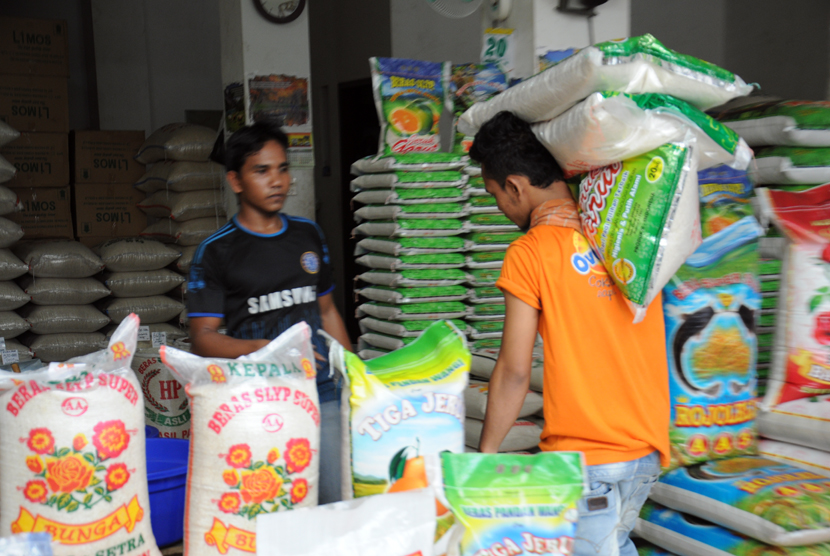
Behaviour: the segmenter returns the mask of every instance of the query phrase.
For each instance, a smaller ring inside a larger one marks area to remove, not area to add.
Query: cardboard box
[[[10,187],[54,187],[65,186],[70,180],[68,135],[55,133],[37,133],[23,132],[19,138],[0,148],[0,154],[16,167],[17,173],[6,185]]]
[[[30,74],[69,77],[67,30],[66,20],[56,20],[5,17],[0,17],[0,66],[6,74]]]
[[[69,133],[68,104],[68,79],[63,77],[53,77],[26,75],[0,75],[0,118],[19,132],[29,131],[63,133]]]
[[[70,140],[72,156],[72,173],[74,183],[134,183],[142,177],[146,167],[133,159],[145,140],[144,131],[75,131],[71,132]]]
[[[5,216],[20,225],[24,231],[24,239],[70,239],[74,237],[71,209],[70,186],[56,188],[12,188],[19,197],[24,206],[23,211],[9,214]]]
[[[74,201],[77,237],[136,237],[147,225],[147,216],[135,205],[146,197],[143,193],[133,188],[133,184],[78,184],[74,186]]]

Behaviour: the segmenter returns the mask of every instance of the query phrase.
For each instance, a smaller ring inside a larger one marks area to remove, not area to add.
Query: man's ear
[[[226,178],[231,187],[232,191],[236,194],[240,194],[242,192],[242,188],[238,173],[234,171],[230,171],[226,173]]]
[[[524,182],[527,179],[522,176],[518,175],[508,175],[505,180],[504,188],[510,198],[516,203],[522,196],[524,192]]]

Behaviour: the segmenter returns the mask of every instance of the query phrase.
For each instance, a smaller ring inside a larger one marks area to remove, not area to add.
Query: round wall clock
[[[254,5],[261,16],[272,23],[281,24],[287,23],[296,20],[305,8],[306,0],[253,0]]]

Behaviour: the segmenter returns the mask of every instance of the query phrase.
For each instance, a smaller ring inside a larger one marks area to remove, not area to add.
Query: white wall
[[[219,110],[223,107],[220,66],[219,25],[219,0],[137,0],[129,2],[118,0],[92,0],[92,7],[101,129],[144,129],[148,134],[165,124],[185,120],[185,110]]]
[[[562,50],[573,47],[584,48],[590,44],[587,17],[565,14],[555,10],[559,0],[534,0],[534,8],[533,27],[537,54],[552,50]],[[595,9],[596,15],[592,20],[594,31],[594,43],[628,37],[630,32],[630,0],[611,0]]]
[[[392,49],[392,57],[407,58],[439,62],[448,60],[456,64],[478,62],[480,58],[482,39],[480,23],[483,11],[481,7],[471,15],[464,18],[450,18],[438,13],[423,0],[390,0],[390,6]]]

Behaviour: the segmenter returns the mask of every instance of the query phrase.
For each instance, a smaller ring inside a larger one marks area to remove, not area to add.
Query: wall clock
[[[254,5],[261,16],[272,23],[283,24],[293,21],[298,18],[305,8],[306,0],[253,0]]]

